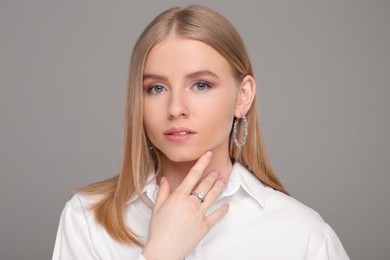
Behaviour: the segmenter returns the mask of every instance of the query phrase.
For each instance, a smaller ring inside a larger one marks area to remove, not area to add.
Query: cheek
[[[161,119],[161,115],[159,114],[159,110],[156,110],[152,104],[146,102],[144,103],[143,120],[144,128],[147,134],[150,139],[153,139],[154,132],[157,130],[156,125],[158,125],[158,120]]]
[[[232,126],[233,118],[234,120],[235,103],[227,98],[219,98],[226,102],[213,102],[203,108],[203,113],[202,113],[204,122],[208,129],[217,133],[225,133],[230,131]]]

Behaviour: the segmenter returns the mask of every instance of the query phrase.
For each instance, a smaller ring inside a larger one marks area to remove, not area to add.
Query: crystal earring
[[[244,124],[244,133],[243,137],[241,141],[238,141],[237,132],[237,126],[240,120],[241,119],[237,118],[234,120],[233,131],[233,138],[234,142],[237,147],[237,148],[241,148],[246,142],[248,134],[248,122],[245,116],[243,114],[241,118]]]

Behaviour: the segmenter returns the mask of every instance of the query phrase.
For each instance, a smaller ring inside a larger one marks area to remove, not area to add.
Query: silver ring
[[[194,195],[202,202],[203,202],[205,198],[205,194],[202,192],[196,192],[192,191],[190,195]]]

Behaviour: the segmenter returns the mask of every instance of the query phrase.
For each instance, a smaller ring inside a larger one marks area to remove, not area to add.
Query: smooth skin
[[[232,164],[229,154],[229,138],[234,117],[240,117],[248,112],[254,99],[256,86],[253,77],[249,75],[238,81],[234,77],[230,66],[224,57],[205,43],[171,35],[152,48],[145,62],[143,87],[144,91],[144,126],[149,139],[162,154],[162,178],[158,180],[160,188],[150,224],[148,240],[142,253],[147,260],[162,259],[182,259],[191,252],[212,227],[228,213],[228,205],[223,205],[207,216],[206,213],[218,198],[223,190],[231,174]],[[182,142],[172,142],[163,134],[167,129],[180,128],[191,129],[195,134]],[[204,192],[206,196],[203,204],[195,195],[190,195],[191,191]]]

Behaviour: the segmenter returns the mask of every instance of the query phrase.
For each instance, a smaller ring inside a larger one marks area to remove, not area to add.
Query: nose
[[[189,116],[189,112],[188,108],[186,104],[184,92],[183,94],[182,91],[176,91],[172,90],[171,93],[168,106],[168,117],[169,119],[173,119],[183,117],[185,118]]]

